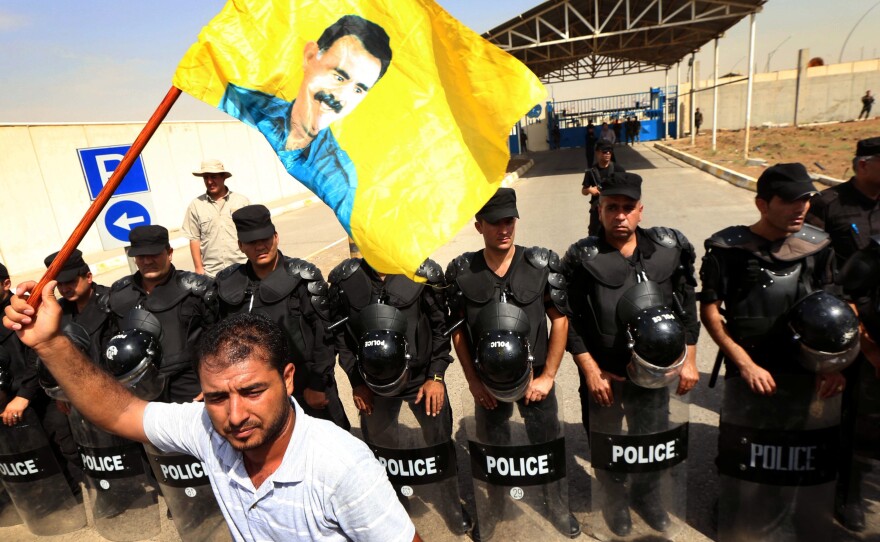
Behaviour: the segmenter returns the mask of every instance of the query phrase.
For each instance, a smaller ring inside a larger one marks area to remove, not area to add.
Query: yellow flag
[[[262,131],[289,173],[329,205],[373,268],[386,273],[401,273],[412,276],[420,264],[459,230],[497,190],[504,175],[509,157],[507,141],[511,126],[546,95],[542,85],[528,68],[454,19],[432,0],[230,0],[216,17],[205,27],[178,67],[172,84],[193,96],[219,108]]]

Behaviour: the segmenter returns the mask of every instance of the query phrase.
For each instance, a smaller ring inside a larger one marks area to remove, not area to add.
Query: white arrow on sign
[[[114,226],[125,229],[130,231],[132,229],[131,225],[141,223],[145,221],[145,217],[141,216],[134,216],[130,218],[127,213],[123,213],[113,224]]]

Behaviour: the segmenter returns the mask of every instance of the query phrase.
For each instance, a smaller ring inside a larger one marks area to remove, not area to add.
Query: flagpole
[[[32,295],[28,298],[28,304],[35,309],[39,307],[41,300],[41,293],[46,284],[55,278],[62,267],[73,251],[78,246],[126,175],[180,95],[182,90],[172,86],[136,139],[95,199],[87,210],[85,214],[35,288]]]

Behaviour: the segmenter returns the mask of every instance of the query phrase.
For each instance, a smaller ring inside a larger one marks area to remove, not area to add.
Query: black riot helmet
[[[643,309],[633,317],[627,328],[630,340],[629,344],[632,352],[631,360],[627,367],[627,373],[632,382],[642,387],[651,389],[666,387],[679,376],[686,357],[687,351],[685,329],[678,317],[669,307],[662,305]]]
[[[54,399],[64,401],[68,400],[64,392],[48,369],[39,357],[37,360],[37,373],[39,383],[44,390],[46,394]],[[62,327],[61,332],[82,352],[87,355],[89,351],[91,339],[86,329],[80,324],[73,322],[69,322]]]
[[[809,371],[819,373],[837,372],[850,365],[859,353],[859,321],[857,316],[848,304],[831,294],[820,290],[807,295],[790,308],[788,315],[788,323],[796,349],[796,357],[801,365]]]
[[[164,387],[164,379],[158,375],[158,367],[162,354],[161,344],[155,336],[141,329],[129,329],[114,336],[109,340],[102,360],[103,368],[138,397],[145,400],[152,400],[158,397]]]
[[[357,367],[367,386],[375,393],[382,396],[396,396],[402,392],[409,380],[410,355],[406,338],[406,319],[402,312],[391,305],[378,303],[367,305],[358,315],[355,328],[359,330]]]
[[[533,358],[529,342],[530,323],[525,312],[515,305],[504,302],[487,304],[477,315],[473,331],[475,336],[476,348],[474,363],[476,371],[484,386],[498,401],[513,402],[523,397],[533,376]]]

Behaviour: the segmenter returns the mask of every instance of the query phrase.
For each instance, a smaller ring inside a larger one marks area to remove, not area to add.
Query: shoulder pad
[[[809,224],[804,224],[800,231],[792,235],[793,238],[801,239],[815,245],[818,245],[823,243],[831,237],[828,233],[821,229]]]
[[[216,281],[220,281],[234,274],[241,267],[246,264],[236,263],[225,268],[219,272],[216,276]]]
[[[708,238],[704,244],[707,250],[712,247],[723,248],[731,248],[736,247],[751,239],[753,235],[747,226],[741,225],[737,225],[726,228],[715,233]]]
[[[361,262],[362,260],[358,258],[354,258],[350,259],[346,259],[335,267],[329,274],[329,282],[336,284],[347,279],[356,271],[360,268]]]
[[[429,258],[422,263],[416,271],[415,275],[426,279],[429,284],[437,284],[443,282],[443,271],[440,265]]]
[[[460,273],[466,272],[470,268],[475,252],[467,252],[457,257],[447,266],[446,275],[446,279],[447,283],[452,284]]]
[[[131,274],[118,280],[113,283],[111,287],[111,291],[114,292],[121,290],[125,288],[131,284],[133,280]]]
[[[97,309],[101,312],[110,313],[110,288],[105,287],[100,285],[95,285],[95,305]]]
[[[652,227],[644,230],[647,236],[653,241],[658,244],[669,248],[673,248],[679,245],[678,236],[676,230],[664,227]]]
[[[288,275],[294,278],[301,278],[308,281],[323,280],[322,274],[319,268],[308,261],[297,258],[285,258],[284,264]]]
[[[535,246],[527,248],[524,253],[525,258],[530,264],[539,269],[543,269],[549,265],[551,251],[545,248]]]
[[[206,294],[209,290],[214,290],[212,288],[214,281],[207,276],[188,271],[179,271],[177,276],[178,284],[184,289],[189,291],[195,295],[204,298]]]
[[[570,246],[566,253],[566,258],[570,259],[573,262],[578,262],[591,260],[599,254],[599,250],[598,246],[599,242],[599,238],[595,236],[591,236],[580,240]]]

